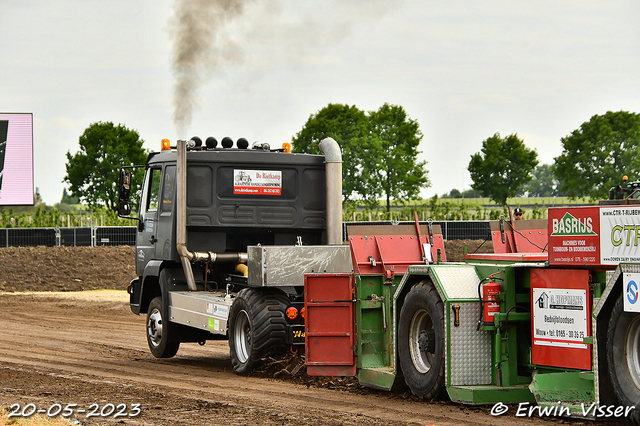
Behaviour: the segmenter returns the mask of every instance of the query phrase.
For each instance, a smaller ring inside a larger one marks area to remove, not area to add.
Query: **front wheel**
[[[262,358],[282,354],[286,349],[286,330],[285,309],[288,303],[288,297],[281,291],[268,288],[246,288],[239,292],[232,305],[229,316],[228,332],[231,360],[235,374],[245,375],[250,373],[256,366]]]
[[[147,333],[147,340],[151,353],[157,358],[168,358],[172,357],[177,353],[180,344],[171,333],[172,324],[164,318],[163,311],[162,301],[161,297],[155,297],[150,303],[148,308],[146,325]]]
[[[400,363],[406,384],[417,397],[428,400],[440,397],[444,390],[444,371],[445,367],[444,356],[444,309],[443,304],[433,284],[429,281],[422,281],[414,286],[409,292],[406,297],[400,313],[398,329],[398,350]]]
[[[607,336],[607,354],[608,368],[612,384],[620,405],[627,406],[635,405],[637,408],[640,401],[640,314],[624,311],[624,301],[625,293],[618,297],[609,321]],[[631,418],[635,424],[639,424],[638,410],[632,413]]]

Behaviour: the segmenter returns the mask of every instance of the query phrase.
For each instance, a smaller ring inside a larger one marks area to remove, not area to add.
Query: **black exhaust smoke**
[[[229,22],[237,18],[242,14],[246,0],[177,0],[175,4],[175,12],[172,31],[173,43],[172,66],[175,79],[174,94],[174,122],[178,135],[184,135],[191,122],[194,108],[197,104],[197,90],[203,82],[212,75],[221,72],[224,64],[242,62],[241,50],[228,35],[227,27]]]

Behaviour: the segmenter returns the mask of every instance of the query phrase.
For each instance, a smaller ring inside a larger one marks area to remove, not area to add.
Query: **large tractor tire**
[[[153,355],[158,358],[169,358],[174,356],[177,352],[179,348],[180,342],[172,331],[175,325],[170,323],[165,317],[163,312],[162,297],[155,297],[150,303],[148,307],[146,325],[147,333],[147,339],[150,350]]]
[[[406,297],[400,313],[398,329],[398,350],[400,363],[406,384],[418,398],[429,400],[440,398],[445,388],[444,384],[445,372],[444,347],[444,306],[433,284],[429,281],[422,281],[414,286],[409,292]]]
[[[286,329],[285,310],[289,300],[287,296],[280,290],[268,288],[246,288],[239,292],[234,301],[230,311],[228,328],[230,352],[233,369],[236,374],[243,375],[249,374],[258,364],[263,357],[282,355],[286,350]]]
[[[635,425],[640,424],[640,376],[640,313],[624,312],[624,300],[625,294],[623,293],[618,298],[612,312],[609,322],[607,334],[608,338],[606,343],[608,368],[612,384],[620,405],[638,407],[629,415]]]

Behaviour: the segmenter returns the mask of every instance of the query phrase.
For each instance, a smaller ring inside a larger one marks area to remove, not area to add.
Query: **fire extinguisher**
[[[500,302],[498,296],[502,287],[496,281],[504,281],[500,278],[496,277],[502,271],[498,271],[481,280],[478,284],[478,297],[480,304],[480,314],[477,325],[477,330],[480,330],[481,325],[490,326],[494,325],[494,318],[495,314],[500,312]]]
[[[500,308],[498,296],[500,292],[501,288],[500,284],[491,281],[482,285],[483,318],[484,325],[494,325],[494,315],[500,312]]]

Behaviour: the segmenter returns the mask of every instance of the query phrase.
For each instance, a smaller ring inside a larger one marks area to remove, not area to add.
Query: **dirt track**
[[[132,412],[131,404],[140,403],[141,414],[133,418],[97,417],[88,419],[80,413],[75,417],[89,425],[108,423],[163,425],[251,425],[255,424],[278,425],[396,425],[417,424],[456,425],[515,424],[550,424],[546,420],[508,417],[491,417],[488,408],[466,407],[450,403],[424,403],[403,395],[358,389],[353,391],[325,389],[297,384],[282,380],[256,377],[239,377],[232,373],[226,341],[210,342],[204,347],[184,343],[175,359],[157,360],[148,353],[144,336],[144,318],[129,313],[125,292],[82,292],[81,293],[0,295],[0,406],[35,403],[38,408],[48,409],[54,404],[78,404],[77,409],[86,408],[95,403],[101,408],[108,404],[127,404],[126,414]]]
[[[24,407],[31,403],[44,410],[76,404],[74,417],[85,424],[208,425],[429,425],[509,425],[513,424],[548,425],[550,420],[514,418],[512,406],[508,416],[491,417],[488,407],[471,407],[445,402],[423,403],[406,394],[380,392],[340,384],[339,379],[322,382],[256,376],[240,377],[232,373],[227,341],[208,342],[203,348],[195,344],[183,344],[176,357],[168,360],[156,360],[147,349],[143,318],[129,313],[127,293],[120,291],[0,294],[0,406],[7,408],[17,403]],[[92,410],[91,404],[97,404],[99,410],[124,403],[123,414],[135,413],[134,404],[140,404],[140,415],[133,417],[98,416],[89,418],[78,409]],[[556,419],[552,422],[594,426],[601,423]],[[322,388],[323,383],[337,389]]]

